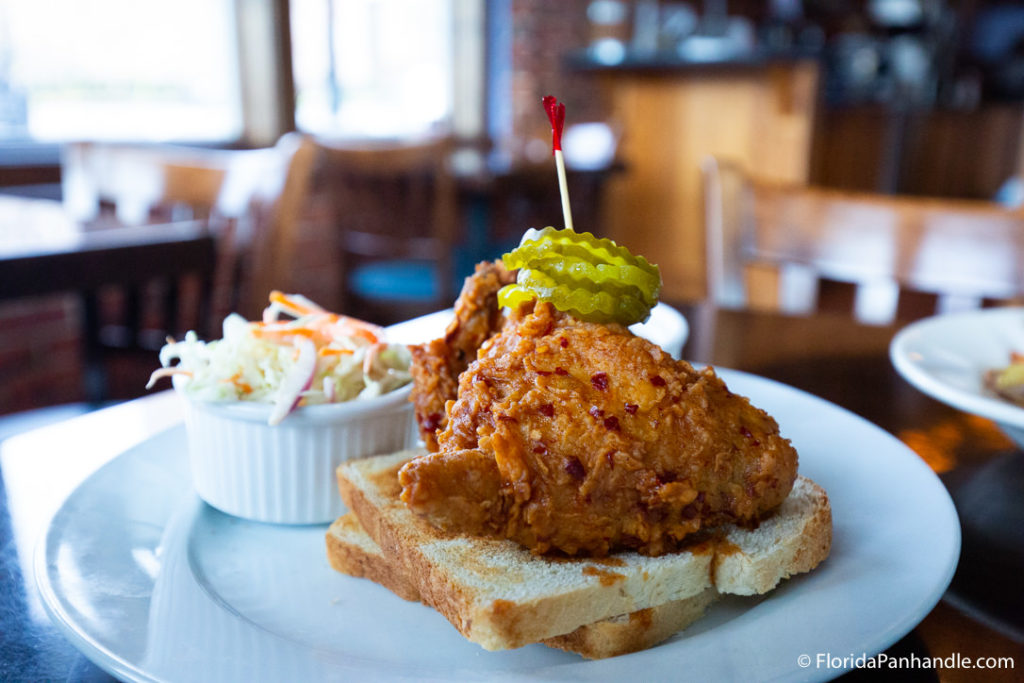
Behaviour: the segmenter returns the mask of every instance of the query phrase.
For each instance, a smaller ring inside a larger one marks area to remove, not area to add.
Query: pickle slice
[[[590,233],[576,233],[569,229],[558,230],[548,226],[542,230],[529,230],[519,247],[502,257],[507,268],[519,270],[516,284],[505,286],[499,293],[499,305],[515,306],[534,298],[550,302],[558,309],[590,322],[630,324],[646,320],[657,301],[661,283],[658,267],[609,240],[596,238]]]
[[[516,308],[523,303],[532,300],[537,299],[537,294],[521,286],[517,282],[503,286],[498,292],[497,297],[499,306],[512,308]]]
[[[578,233],[570,229],[556,229],[549,226],[539,231],[533,230],[528,231],[519,247],[502,257],[507,267],[513,269],[527,266],[530,261],[554,254],[565,255],[578,255],[596,265],[600,263],[612,265],[634,265],[660,279],[658,268],[641,256],[635,256],[627,249],[606,238],[597,238],[590,232]]]
[[[657,274],[651,274],[638,267],[624,264],[620,265],[595,264],[572,257],[547,257],[530,263],[527,268],[545,273],[561,284],[569,285],[574,284],[592,289],[596,286],[616,294],[639,296],[651,307],[657,303],[661,282]]]
[[[550,302],[559,310],[568,312],[583,320],[602,323],[617,322],[627,325],[644,320],[648,317],[651,307],[633,293],[614,292],[598,286],[581,286],[577,284],[562,284],[541,271],[530,269],[522,269],[516,284],[535,294],[539,299]]]
[[[552,303],[556,309],[572,314],[582,320],[598,323],[616,323],[627,325],[644,321],[649,317],[650,307],[643,302],[633,297],[616,297],[603,292],[595,294],[581,289],[555,288],[550,290],[543,296],[518,284],[510,284],[498,292],[498,300],[500,305],[514,308],[526,301],[538,299]]]

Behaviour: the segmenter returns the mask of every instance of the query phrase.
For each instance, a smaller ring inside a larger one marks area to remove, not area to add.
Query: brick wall
[[[567,105],[567,123],[605,120],[608,109],[594,79],[589,76],[573,72],[564,66],[565,55],[569,52],[587,46],[589,29],[585,13],[590,0],[560,0],[556,2],[541,0],[512,0],[513,27],[512,48],[512,90],[510,94],[513,111],[513,135],[522,139],[534,138],[549,141],[550,128],[540,103],[542,97],[551,93]]]

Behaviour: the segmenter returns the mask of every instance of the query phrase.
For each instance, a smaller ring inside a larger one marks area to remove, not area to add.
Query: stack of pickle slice
[[[499,305],[513,307],[532,299],[549,302],[557,309],[589,322],[629,325],[646,320],[657,301],[661,286],[659,269],[641,256],[636,256],[609,239],[597,238],[589,232],[577,233],[572,230],[546,227],[541,230],[529,229],[517,248],[503,256],[505,267],[518,270],[517,282],[502,288],[498,294]]]

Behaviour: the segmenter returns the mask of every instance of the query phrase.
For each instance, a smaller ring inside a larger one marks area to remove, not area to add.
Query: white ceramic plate
[[[190,487],[183,428],[169,430],[121,455],[84,482],[56,514],[36,553],[36,580],[48,610],[67,637],[100,666],[122,679],[192,681],[371,680],[633,680],[639,675],[648,680],[746,680],[825,680],[842,671],[817,664],[819,658],[879,653],[911,629],[933,608],[951,579],[959,551],[959,529],[954,508],[941,482],[911,450],[872,424],[821,399],[780,384],[744,373],[721,371],[729,385],[772,413],[800,451],[800,471],[825,487],[832,501],[835,525],[832,556],[814,572],[791,579],[763,599],[728,598],[714,605],[705,618],[658,648],[594,663],[537,644],[509,652],[487,652],[463,639],[439,614],[419,604],[405,602],[373,583],[337,574],[326,564],[323,526],[291,527],[260,524],[229,517],[200,502]]]
[[[993,420],[1020,445],[1024,448],[1024,409],[998,397],[985,389],[982,378],[986,370],[1008,366],[1011,351],[1024,352],[1024,308],[997,308],[931,317],[908,325],[895,336],[890,345],[890,358],[897,371],[910,383],[925,394],[959,409]]]
[[[686,319],[680,312],[668,305],[660,302],[652,310],[649,320],[629,327],[633,332],[654,342],[676,358],[681,358],[682,349],[688,337],[689,328]],[[399,343],[416,343],[442,336],[444,330],[453,315],[452,309],[448,309],[388,327],[388,341]]]

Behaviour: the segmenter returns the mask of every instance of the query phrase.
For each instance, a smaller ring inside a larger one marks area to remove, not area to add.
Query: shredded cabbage
[[[328,312],[303,297],[275,292],[261,322],[251,322],[236,314],[229,315],[223,322],[223,336],[219,340],[204,342],[191,330],[179,341],[169,339],[158,355],[162,368],[154,372],[147,387],[151,387],[161,377],[178,374],[188,377],[183,389],[193,399],[211,402],[244,401],[270,403],[285,415],[297,406],[333,403],[376,397],[390,392],[410,382],[410,353],[404,345],[384,343],[382,329],[368,323]],[[313,340],[317,354],[312,376],[308,376],[309,365],[299,363],[299,348],[306,339]],[[290,320],[277,320],[282,312],[296,317]]]

